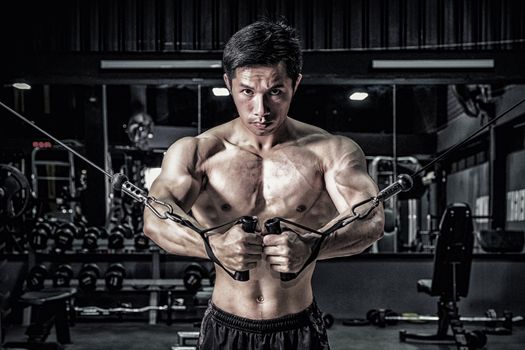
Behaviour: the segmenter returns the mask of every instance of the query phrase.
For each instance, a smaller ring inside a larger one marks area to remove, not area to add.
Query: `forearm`
[[[146,207],[144,213],[144,234],[148,237],[160,247],[169,253],[177,255],[204,258],[208,258],[203,240],[199,234],[191,229],[175,222],[169,219],[159,219],[151,210]],[[175,207],[174,212],[181,217],[191,222],[199,228],[198,224],[192,217],[182,212],[181,208]]]
[[[323,242],[318,256],[318,260],[354,255],[360,253],[382,237],[384,232],[384,216],[381,204],[371,212],[366,218],[357,220],[337,230],[325,238]],[[323,231],[338,221],[347,217],[348,213],[344,213],[338,216],[322,229]]]

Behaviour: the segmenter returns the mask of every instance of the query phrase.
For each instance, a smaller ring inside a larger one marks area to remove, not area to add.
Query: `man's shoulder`
[[[359,147],[356,142],[347,136],[341,135],[333,134],[319,127],[296,120],[293,120],[295,127],[298,142],[305,144],[309,144],[315,147],[327,148],[333,151],[334,149],[344,151],[350,149],[354,149]]]

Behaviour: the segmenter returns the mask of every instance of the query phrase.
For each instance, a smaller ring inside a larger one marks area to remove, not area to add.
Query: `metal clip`
[[[159,218],[164,220],[167,219],[172,219],[173,221],[180,222],[180,220],[174,220],[173,215],[173,209],[171,205],[162,201],[158,200],[154,197],[148,196],[145,200],[145,206],[149,209]],[[166,208],[166,209],[163,214],[155,208],[152,204],[152,202]]]

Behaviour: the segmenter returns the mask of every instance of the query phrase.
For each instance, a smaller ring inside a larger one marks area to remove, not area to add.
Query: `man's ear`
[[[231,95],[231,84],[227,74],[225,74],[227,73],[223,74],[223,79],[228,90],[229,90],[229,91]]]
[[[296,92],[299,85],[302,79],[302,74],[299,74],[296,80],[294,88],[294,95],[295,93]]]

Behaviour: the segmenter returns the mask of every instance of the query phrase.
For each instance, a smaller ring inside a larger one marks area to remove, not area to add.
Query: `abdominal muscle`
[[[299,312],[307,308],[313,301],[313,295],[311,287],[311,280],[314,262],[299,274],[297,278],[291,281],[281,282],[279,273],[271,270],[264,258],[255,269],[250,270],[250,280],[245,282],[236,281],[224,272],[222,268],[216,266],[216,278],[212,301],[217,307],[229,313],[242,317],[252,319],[271,319]]]

